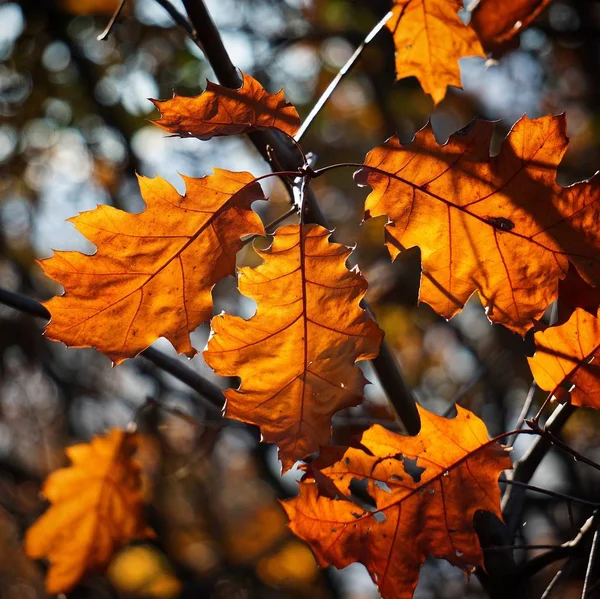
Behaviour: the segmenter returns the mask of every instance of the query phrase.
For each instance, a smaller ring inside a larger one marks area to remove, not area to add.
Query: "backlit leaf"
[[[144,525],[140,469],[131,456],[136,450],[137,436],[114,428],[108,435],[95,437],[89,444],[81,444],[68,448],[66,452],[72,463],[70,467],[53,472],[44,483],[43,493],[52,506],[26,531],[25,550],[29,557],[46,559],[51,563],[46,578],[47,591],[51,594],[68,592],[86,575],[103,571],[115,551],[133,539],[146,538],[154,534]]]
[[[393,259],[405,248],[420,246],[423,266],[420,299],[433,307],[438,314],[451,319],[477,290],[491,320],[523,335],[557,297],[559,279],[565,276],[571,261],[585,282],[600,286],[600,188],[597,178],[565,188],[555,183],[556,170],[567,147],[565,115],[530,120],[525,116],[516,124],[503,142],[498,156],[489,156],[493,122],[476,121],[467,129],[452,135],[445,145],[438,146],[430,124],[420,131],[409,146],[402,146],[395,137],[366,155],[366,168],[357,173],[357,181],[373,188],[365,204],[367,217],[387,215],[391,221],[386,227],[386,242]]]
[[[576,309],[569,320],[564,324],[535,333],[536,354],[528,359],[535,381],[543,389],[555,395],[561,395],[560,390],[571,391],[571,402],[575,405],[600,409],[600,320],[582,309]]]
[[[184,97],[175,95],[172,99],[163,101],[152,100],[161,113],[161,118],[153,123],[165,130],[181,137],[196,137],[202,140],[208,140],[216,136],[242,134],[261,129],[276,128],[291,136],[295,134],[301,123],[296,109],[286,101],[282,89],[276,94],[270,94],[251,76],[243,74],[243,85],[236,91],[208,81],[206,89],[201,95],[194,97]]]
[[[471,19],[471,25],[476,32],[486,50],[495,50],[502,44],[508,41],[517,35],[526,27],[550,4],[551,0],[480,0],[478,4],[473,11]]]
[[[270,249],[258,252],[265,262],[256,268],[240,268],[239,288],[241,293],[255,300],[258,305],[256,314],[248,320],[226,314],[212,319],[213,335],[204,354],[205,361],[220,375],[241,377],[241,388],[226,390],[226,416],[260,426],[264,440],[279,445],[280,457],[286,470],[297,460],[307,456],[329,441],[331,416],[337,411],[361,402],[366,380],[354,362],[377,356],[382,333],[359,305],[368,284],[357,270],[349,271],[344,265],[351,251],[344,246],[328,242],[329,231],[317,225],[292,225],[278,229]]]
[[[321,565],[342,568],[358,560],[366,566],[384,599],[410,599],[418,581],[419,571],[427,556],[443,558],[468,573],[472,566],[483,566],[483,555],[473,524],[474,513],[479,510],[489,511],[501,518],[498,478],[501,471],[511,467],[510,459],[498,443],[489,441],[485,424],[469,411],[457,406],[458,415],[452,420],[439,417],[419,407],[422,426],[420,433],[413,437],[400,436],[376,424],[363,433],[360,443],[369,453],[357,448],[325,448],[310,469],[306,480],[300,484],[300,496],[281,503],[289,516],[291,530],[310,545]],[[372,510],[361,506],[350,497],[357,487],[375,506]]]
[[[55,252],[53,257],[41,262],[45,272],[64,286],[66,293],[45,303],[52,317],[46,329],[46,337],[73,347],[97,347],[117,364],[140,353],[161,336],[171,341],[177,351],[191,357],[196,353],[188,334],[210,318],[212,309],[211,289],[218,280],[234,273],[236,253],[242,246],[241,235],[265,232],[260,219],[250,208],[251,202],[264,199],[261,187],[250,174],[216,170],[214,175],[198,179],[184,177],[187,192],[183,197],[164,179],[139,177],[139,183],[147,208],[139,214],[132,214],[107,206],[101,206],[71,219],[77,229],[99,249],[92,256],[70,251]]]
[[[485,53],[474,30],[462,22],[456,13],[463,8],[463,0],[394,0],[392,11],[393,15],[387,23],[388,29],[392,32],[396,53],[396,65],[397,79],[414,76],[418,79],[425,92],[431,95],[436,105],[444,98],[448,86],[460,87],[461,82],[459,64],[459,58],[473,56],[485,57]]]

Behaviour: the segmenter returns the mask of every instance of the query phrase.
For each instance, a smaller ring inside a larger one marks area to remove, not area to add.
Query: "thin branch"
[[[519,486],[525,489],[544,494],[572,503],[577,503],[590,506],[596,508],[600,508],[600,502],[594,502],[569,495],[563,493],[542,488],[531,484],[513,480],[507,479],[499,481],[503,484]]]
[[[125,5],[127,0],[121,0],[119,6],[117,7],[104,31],[99,35],[97,36],[97,40],[102,41],[106,39],[110,33],[119,16]]]
[[[550,442],[572,456],[575,460],[586,464],[595,469],[600,471],[600,465],[592,460],[584,456],[580,453],[573,449],[567,444],[560,439],[545,427],[543,429],[535,420],[528,420],[527,423],[531,428],[542,436],[547,437]]]
[[[598,541],[600,530],[598,522],[596,524],[590,552],[585,576],[581,599],[588,599],[588,597],[591,597],[591,593],[588,593],[590,585],[591,574],[597,551],[598,545]]]
[[[223,394],[219,387],[177,359],[169,356],[151,347],[143,351],[140,355],[189,386],[199,394],[202,404],[214,415],[220,415],[224,400]],[[0,303],[20,311],[46,320],[50,320],[50,313],[42,304],[28,297],[0,288]]]
[[[155,0],[171,17],[176,24],[182,28],[193,41],[197,42],[197,32],[186,17],[177,11],[173,5],[167,0]]]
[[[527,417],[534,399],[536,391],[538,388],[534,380],[530,386],[523,406],[519,415],[516,423],[514,427],[516,429],[521,429]],[[507,445],[511,447],[513,446],[518,436],[513,437],[515,438],[510,439]]]
[[[535,440],[527,451],[515,465],[511,480],[526,483],[530,481],[542,460],[553,445],[546,436],[541,436]],[[513,539],[518,528],[525,499],[525,489],[513,485],[505,492],[502,502],[502,507],[504,518],[510,532],[510,538]],[[546,423],[545,429],[558,434],[575,409],[569,404],[560,404]]]
[[[385,25],[393,14],[390,10],[375,26],[355,51],[349,59],[342,67],[315,104],[297,132],[294,137],[295,141],[299,142],[316,117],[329,99],[346,74],[348,74],[361,55],[366,46],[372,41]]]

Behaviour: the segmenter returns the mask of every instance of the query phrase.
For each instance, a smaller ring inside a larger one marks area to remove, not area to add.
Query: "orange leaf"
[[[216,281],[235,272],[235,253],[243,246],[240,237],[246,234],[265,232],[260,219],[250,208],[252,202],[264,199],[260,186],[250,174],[216,170],[214,175],[198,179],[184,177],[187,189],[183,197],[163,178],[139,178],[142,195],[148,206],[141,214],[130,214],[108,206],[101,206],[71,219],[77,229],[99,248],[92,257],[76,252],[56,252],[53,257],[41,262],[45,273],[65,286],[65,295],[53,298],[45,304],[53,317],[46,330],[46,337],[73,347],[97,347],[117,364],[140,353],[162,335],[171,341],[177,351],[191,357],[197,352],[190,343],[189,332],[210,318],[212,309],[211,290]]]
[[[500,494],[497,482],[500,472],[511,467],[510,460],[498,442],[489,441],[484,423],[469,411],[457,406],[458,416],[450,420],[434,415],[419,406],[422,428],[416,437],[403,437],[376,424],[362,434],[361,446],[369,452],[353,448],[325,448],[312,466],[316,478],[300,483],[300,496],[282,503],[290,519],[290,526],[294,533],[309,543],[321,565],[342,568],[356,561],[363,563],[377,584],[384,599],[410,599],[417,584],[420,569],[428,555],[444,559],[468,572],[472,566],[483,566],[483,555],[473,524],[475,511],[486,510],[501,518]],[[373,512],[346,498],[358,487],[365,490],[376,506]],[[338,493],[327,496],[333,484]]]
[[[471,25],[476,32],[485,48],[489,50],[498,50],[501,45],[514,37],[526,27],[550,4],[551,0],[481,0],[472,12]]]
[[[558,279],[565,276],[570,261],[589,284],[600,285],[600,210],[598,178],[563,189],[555,181],[556,170],[567,147],[566,121],[563,115],[530,120],[525,116],[516,124],[503,142],[498,156],[490,157],[489,150],[494,124],[486,121],[475,121],[469,128],[455,134],[442,146],[438,146],[430,124],[418,132],[412,144],[405,147],[394,137],[367,155],[366,164],[378,170],[363,169],[357,173],[357,181],[373,188],[366,201],[366,216],[387,215],[392,222],[386,225],[386,244],[393,258],[403,249],[419,245],[424,269],[419,297],[443,317],[450,318],[460,311],[471,295],[477,290],[491,320],[523,334],[557,297]]]
[[[393,15],[386,25],[393,35],[396,53],[396,64],[397,80],[414,75],[419,80],[424,91],[431,95],[436,105],[444,99],[448,85],[460,87],[461,81],[458,60],[463,57],[472,56],[486,57],[485,53],[474,30],[462,22],[456,13],[463,8],[463,0],[394,0]]]
[[[582,309],[577,309],[565,324],[535,333],[536,354],[528,359],[535,381],[540,387],[556,396],[560,396],[560,389],[571,390],[571,400],[574,405],[600,409],[600,340],[600,320]]]
[[[271,248],[258,252],[265,261],[259,268],[240,268],[239,291],[259,303],[256,314],[248,320],[226,314],[212,319],[214,333],[203,356],[219,376],[240,376],[242,382],[238,390],[226,390],[226,416],[260,426],[264,439],[279,446],[281,459],[286,470],[297,460],[308,456],[330,440],[330,417],[340,409],[361,403],[365,379],[355,361],[375,358],[383,333],[358,305],[366,291],[367,283],[357,270],[348,271],[345,263],[351,251],[344,246],[327,242],[330,232],[317,225],[292,225],[278,229]]]
[[[243,85],[236,91],[208,81],[206,91],[197,97],[187,97],[175,96],[167,101],[152,100],[161,113],[161,118],[153,123],[165,130],[181,137],[196,137],[202,140],[208,140],[216,136],[243,134],[256,130],[276,128],[291,136],[299,129],[300,120],[296,109],[286,101],[282,89],[276,94],[270,94],[251,76],[243,74]]]
[[[79,444],[65,450],[72,462],[71,466],[52,473],[44,484],[43,493],[52,506],[28,529],[25,540],[25,551],[30,558],[47,558],[50,563],[45,585],[49,594],[63,593],[72,589],[86,575],[103,571],[114,552],[131,540],[151,537],[154,533],[144,525],[140,467],[131,457],[137,446],[136,434],[114,429],[107,435],[94,437],[90,444]]]

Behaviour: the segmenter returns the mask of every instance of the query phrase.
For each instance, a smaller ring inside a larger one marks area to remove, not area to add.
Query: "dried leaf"
[[[161,118],[153,123],[165,130],[181,137],[196,137],[202,140],[207,140],[217,136],[243,134],[256,130],[276,128],[292,137],[299,128],[300,120],[296,109],[286,101],[282,89],[276,94],[270,94],[251,76],[243,74],[243,85],[236,91],[208,81],[206,90],[201,95],[194,97],[183,97],[175,95],[172,99],[164,101],[152,100],[161,113]]]
[[[265,232],[260,219],[250,208],[252,202],[265,199],[260,186],[250,174],[216,170],[214,175],[198,179],[184,177],[187,190],[183,197],[164,179],[139,177],[140,186],[147,208],[139,214],[130,214],[108,206],[101,206],[71,219],[77,229],[98,247],[96,254],[90,256],[77,252],[56,252],[53,257],[41,262],[45,272],[64,286],[66,295],[54,298],[45,304],[53,317],[46,330],[46,337],[73,347],[97,347],[117,364],[140,353],[161,336],[171,341],[177,351],[191,357],[197,352],[190,343],[189,332],[210,318],[212,309],[211,289],[218,280],[234,273],[236,253],[242,246],[241,235]]]
[[[475,511],[486,510],[501,518],[498,478],[501,471],[511,467],[510,459],[498,443],[489,441],[484,423],[469,411],[457,406],[458,416],[450,420],[434,415],[419,406],[422,428],[416,437],[403,437],[376,424],[362,434],[361,444],[369,453],[357,448],[324,448],[309,472],[308,480],[301,483],[299,497],[283,502],[293,532],[308,543],[322,566],[332,565],[341,568],[359,560],[366,566],[384,599],[410,599],[417,584],[420,569],[428,555],[448,560],[468,573],[471,566],[483,566],[483,555],[473,524]],[[349,497],[357,488],[375,505],[374,512],[361,506]],[[339,496],[330,496],[327,487],[334,484]]]
[[[473,11],[470,23],[486,50],[497,51],[506,42],[512,39],[525,28],[550,4],[551,0],[481,0]]]
[[[567,147],[565,115],[530,120],[525,116],[516,124],[503,142],[498,156],[490,157],[489,148],[494,125],[486,121],[476,121],[467,129],[454,134],[444,146],[438,146],[430,124],[418,132],[411,145],[404,147],[394,137],[367,154],[366,167],[357,173],[357,181],[373,188],[366,201],[367,217],[387,215],[391,221],[386,227],[386,244],[394,259],[402,249],[420,246],[423,268],[420,299],[432,306],[439,315],[450,318],[460,311],[471,295],[477,290],[491,320],[523,335],[558,296],[558,279],[565,276],[571,261],[585,281],[600,286],[600,209],[598,177],[566,188],[560,187],[555,180],[556,170]]]
[[[52,473],[44,484],[43,493],[52,506],[28,529],[25,540],[25,551],[30,558],[47,558],[51,564],[46,579],[46,587],[49,594],[68,592],[86,575],[104,571],[114,552],[131,540],[150,537],[154,533],[144,525],[140,469],[132,457],[137,445],[136,434],[114,429],[108,435],[94,437],[90,444],[81,444],[68,448],[66,452],[72,462],[71,466]]]
[[[396,65],[397,79],[414,76],[419,80],[425,92],[431,95],[436,105],[443,100],[448,86],[460,87],[461,82],[459,64],[459,58],[473,56],[486,57],[485,53],[474,30],[462,22],[456,13],[463,8],[463,0],[394,0],[393,15],[386,25],[393,35],[396,53]]]
[[[577,309],[565,324],[535,333],[536,354],[528,359],[535,381],[540,387],[556,396],[562,395],[560,390],[571,391],[571,402],[578,406],[600,408],[600,326],[600,320],[582,309]]]
[[[214,333],[203,356],[218,375],[241,377],[239,390],[226,390],[226,416],[260,426],[264,441],[278,444],[284,469],[291,467],[295,461],[307,456],[330,440],[330,417],[340,409],[360,403],[366,381],[355,361],[374,358],[377,354],[383,333],[358,305],[368,286],[358,270],[349,271],[344,264],[351,251],[344,246],[328,242],[329,231],[317,225],[292,225],[278,229],[271,248],[259,252],[265,263],[255,269],[245,268],[240,270],[239,290],[259,303],[256,314],[248,320],[228,315],[212,318]]]

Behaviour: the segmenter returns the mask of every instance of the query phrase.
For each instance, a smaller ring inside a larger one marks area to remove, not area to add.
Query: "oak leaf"
[[[434,103],[438,104],[444,97],[448,86],[460,87],[461,83],[459,64],[459,59],[463,57],[486,57],[485,53],[474,30],[462,22],[457,14],[463,7],[463,0],[394,0],[392,11],[393,15],[386,25],[393,35],[396,54],[395,58],[397,79],[414,76],[419,80],[424,91],[432,96]]]
[[[297,460],[308,456],[330,440],[330,417],[339,410],[360,403],[366,379],[354,362],[376,357],[383,333],[359,305],[366,291],[366,281],[357,270],[349,271],[344,264],[351,251],[344,246],[328,242],[329,231],[317,225],[291,225],[277,229],[271,248],[258,252],[265,262],[256,268],[241,268],[239,274],[239,291],[258,303],[257,313],[248,320],[229,315],[215,317],[212,321],[213,334],[203,355],[206,361],[219,375],[241,377],[240,388],[226,390],[226,416],[260,426],[264,440],[279,445],[280,457],[286,470]]]
[[[189,333],[211,317],[212,304],[211,290],[217,280],[234,273],[236,253],[242,247],[241,236],[265,232],[260,219],[250,208],[252,202],[265,199],[260,186],[249,173],[237,173],[216,169],[213,175],[198,179],[184,177],[187,192],[183,197],[164,179],[139,177],[140,188],[147,208],[139,214],[132,214],[107,206],[101,206],[71,219],[77,230],[98,247],[97,253],[91,256],[71,251],[55,252],[54,256],[41,262],[46,274],[65,286],[65,294],[45,303],[52,317],[45,334],[49,338],[73,347],[97,347],[117,364],[140,353],[161,336],[171,341],[177,351],[191,357],[196,353],[190,342]]]
[[[243,85],[236,91],[208,81],[206,89],[201,95],[194,97],[183,97],[175,95],[172,99],[163,101],[151,100],[161,113],[160,119],[152,122],[163,129],[181,137],[195,137],[205,141],[217,136],[242,134],[261,129],[276,128],[290,136],[294,136],[300,125],[300,120],[296,109],[286,101],[282,89],[276,94],[267,93],[259,82],[249,75],[243,74]]]
[[[390,220],[386,226],[386,243],[393,259],[404,249],[419,245],[423,264],[420,299],[432,306],[439,315],[450,318],[460,311],[471,295],[477,291],[490,319],[523,335],[557,297],[559,278],[565,277],[570,261],[587,283],[600,286],[600,198],[598,177],[563,189],[555,181],[556,170],[567,147],[566,118],[562,115],[531,120],[525,117],[518,121],[503,142],[498,155],[490,157],[489,151],[494,123],[477,120],[470,127],[451,136],[445,145],[439,147],[430,124],[420,131],[409,146],[403,146],[393,137],[367,155],[364,168],[357,173],[357,182],[373,188],[365,203],[367,217],[387,215]]]
[[[600,409],[600,325],[600,320],[579,307],[565,324],[537,332],[534,336],[536,349],[535,355],[528,359],[535,381],[540,387],[556,396],[562,396],[561,391],[570,391],[571,401],[574,405]]]
[[[321,565],[342,568],[358,560],[365,565],[384,599],[410,599],[418,581],[419,571],[428,555],[443,558],[467,572],[474,566],[483,567],[483,555],[473,524],[474,513],[479,510],[489,511],[501,519],[500,494],[497,482],[500,472],[511,467],[510,459],[498,443],[488,440],[485,424],[469,411],[457,405],[457,416],[450,420],[434,415],[419,406],[422,428],[416,437],[403,437],[376,424],[363,433],[359,448],[325,448],[307,473],[307,479],[300,483],[300,496],[282,503],[290,519],[290,529],[309,544]],[[375,506],[372,511],[349,498],[358,488]]]
[[[113,553],[131,540],[151,537],[154,533],[144,524],[140,466],[131,458],[137,447],[137,435],[113,428],[106,436],[95,436],[89,444],[78,444],[65,450],[73,465],[50,474],[44,483],[43,494],[52,505],[26,532],[25,551],[30,558],[49,559],[50,565],[46,579],[46,587],[49,594],[69,592],[86,575],[103,571],[108,564]]]
[[[486,50],[495,51],[499,50],[503,44],[512,39],[533,21],[550,4],[551,0],[480,0],[472,12],[470,23]]]

